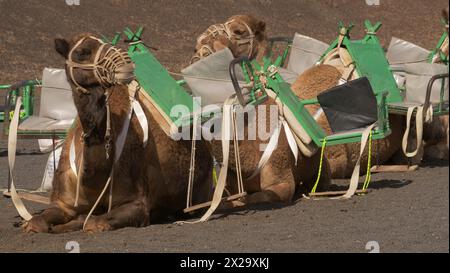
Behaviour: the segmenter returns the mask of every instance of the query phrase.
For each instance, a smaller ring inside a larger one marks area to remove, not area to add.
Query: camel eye
[[[79,49],[75,50],[75,54],[76,54],[81,57],[85,57],[90,55],[91,54],[91,50],[89,49],[88,49],[82,48],[84,49]]]
[[[236,30],[235,30],[232,32],[236,35],[242,35],[244,32],[238,29]]]
[[[91,55],[91,50],[89,49],[82,49],[82,54],[83,56],[87,56]]]

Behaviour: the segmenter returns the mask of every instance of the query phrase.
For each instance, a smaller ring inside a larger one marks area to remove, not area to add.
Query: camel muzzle
[[[76,81],[74,74],[74,68],[86,70],[92,70],[95,77],[100,85],[104,88],[120,84],[128,84],[134,80],[135,78],[134,72],[135,66],[127,52],[114,46],[110,46],[99,39],[95,37],[90,36],[79,40],[71,50],[68,59],[66,63],[69,69],[69,74],[72,81],[77,87],[77,89],[82,91],[84,93],[90,93]],[[83,41],[88,38],[98,41],[100,45],[95,56],[93,63],[83,64],[72,61],[72,52],[81,45]]]
[[[127,63],[125,64],[120,66],[115,69],[114,74],[114,78],[117,83],[126,85],[132,82],[135,78],[134,69],[135,71],[135,64],[133,63]]]

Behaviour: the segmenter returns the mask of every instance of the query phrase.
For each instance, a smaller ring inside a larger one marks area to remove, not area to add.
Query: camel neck
[[[96,88],[90,88],[89,90],[90,94],[74,93],[74,102],[77,109],[78,115],[83,131],[83,137],[86,147],[102,144],[106,141],[104,139],[106,128],[106,97],[103,88],[99,87]]]

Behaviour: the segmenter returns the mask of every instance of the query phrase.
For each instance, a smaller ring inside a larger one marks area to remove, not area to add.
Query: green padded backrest
[[[398,88],[385,55],[385,53],[376,35],[376,31],[381,27],[381,23],[378,23],[374,26],[371,25],[369,21],[365,21],[365,24],[367,32],[366,36],[361,40],[350,40],[348,33],[343,40],[342,45],[346,47],[353,60],[355,63],[356,69],[360,77],[364,76],[368,78],[376,95],[377,95],[388,90],[387,103],[403,102],[402,96]],[[336,39],[322,57],[323,58],[330,51],[338,46],[338,39]],[[381,96],[377,96],[378,99]]]
[[[171,117],[170,114],[172,107],[176,105],[184,105],[189,109],[189,113],[193,113],[193,97],[181,86],[177,82],[159,62],[149,50],[141,43],[138,43],[129,47],[129,52],[130,57],[135,64],[135,74],[138,82],[145,91],[155,102],[164,113],[174,122],[177,127],[188,125],[192,122],[191,115],[182,117]],[[127,29],[125,32],[129,39],[136,38],[136,35]],[[137,39],[141,34],[137,34]],[[141,29],[139,33],[143,33]]]

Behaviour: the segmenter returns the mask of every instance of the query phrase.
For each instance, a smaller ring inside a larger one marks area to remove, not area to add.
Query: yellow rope
[[[322,145],[320,160],[318,173],[316,181],[314,186],[311,191],[311,193],[315,193],[321,176],[323,162],[324,152],[326,145],[326,138],[324,138]]]
[[[370,183],[371,179],[371,170],[370,172],[371,166],[371,162],[372,138],[372,130],[369,135],[369,139],[368,154],[368,162],[367,166],[366,177],[365,181],[363,185],[363,190],[366,190],[368,187]]]
[[[214,188],[217,184],[218,178],[217,179],[217,174],[215,166],[213,166],[212,174],[213,178]]]

